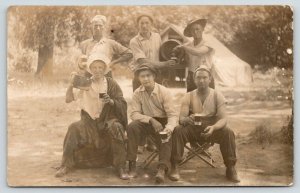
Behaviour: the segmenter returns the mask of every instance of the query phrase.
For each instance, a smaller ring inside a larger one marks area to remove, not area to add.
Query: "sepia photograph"
[[[104,6],[10,6],[7,11],[7,184],[11,187],[113,187],[118,186],[135,187],[248,186],[292,186],[294,182],[294,153],[293,38],[293,7],[286,5],[180,5]]]

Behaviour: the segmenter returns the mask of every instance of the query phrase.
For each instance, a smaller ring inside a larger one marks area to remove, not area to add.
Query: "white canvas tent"
[[[212,35],[207,33],[203,33],[203,38],[207,41],[209,45],[213,47],[215,51],[214,56],[214,68],[213,73],[216,85],[231,87],[249,85],[252,83],[252,70],[249,64],[242,60],[233,53],[217,39]],[[188,38],[183,35],[183,30],[184,29],[172,24],[161,32],[161,37],[163,42],[171,38],[180,38],[184,43],[193,40]]]

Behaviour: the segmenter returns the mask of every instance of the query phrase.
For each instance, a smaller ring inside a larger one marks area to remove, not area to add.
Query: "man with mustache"
[[[185,94],[183,100],[179,117],[179,125],[174,129],[172,137],[172,152],[171,161],[172,165],[171,168],[170,179],[176,181],[180,179],[178,168],[178,164],[182,159],[185,144],[189,142],[194,144],[195,142],[202,143],[205,141],[211,143],[219,143],[224,163],[226,167],[226,176],[228,180],[235,182],[239,182],[235,166],[237,160],[236,157],[235,133],[227,126],[227,122],[224,96],[219,92],[209,87],[209,84],[212,78],[209,67],[200,64],[200,67],[195,70],[194,77],[194,82],[197,88],[194,90]],[[195,125],[195,115],[199,116],[201,113],[201,125]]]

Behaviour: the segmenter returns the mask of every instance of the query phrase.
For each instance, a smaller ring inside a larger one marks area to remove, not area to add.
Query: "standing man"
[[[196,87],[196,86],[193,79],[195,70],[201,65],[203,65],[207,66],[210,71],[211,72],[213,68],[213,58],[214,50],[203,38],[203,32],[205,28],[207,21],[206,19],[197,19],[190,22],[189,23],[184,30],[184,35],[188,37],[193,37],[193,41],[186,44],[175,47],[174,51],[175,53],[179,51],[185,51],[187,57],[188,75],[186,80],[187,82],[187,92],[189,92],[197,88]],[[213,78],[209,86],[213,89],[215,87],[214,83],[214,79]]]
[[[140,64],[146,63],[156,69],[158,73],[157,72],[156,82],[160,84],[162,83],[162,78],[160,72],[163,68],[171,67],[175,65],[175,61],[173,60],[162,62],[159,61],[159,51],[161,44],[161,39],[160,34],[153,32],[153,17],[147,14],[141,14],[137,19],[138,29],[139,27],[139,33],[135,37],[130,40],[129,46],[133,54],[134,62],[131,68],[134,71]],[[133,91],[141,85],[136,75],[133,80]]]
[[[185,144],[189,142],[195,143],[196,142],[203,143],[203,141],[219,144],[225,166],[226,166],[226,176],[230,181],[239,182],[236,170],[235,171],[236,157],[236,152],[235,135],[231,129],[227,125],[225,102],[224,96],[220,92],[208,87],[211,80],[211,75],[210,70],[206,65],[202,65],[194,71],[194,81],[197,89],[187,93],[184,96],[180,113],[179,120],[180,125],[174,129],[172,137],[173,139],[171,164],[172,162],[172,170],[170,175],[170,179],[175,181],[179,180],[178,164],[182,159]],[[201,114],[201,125],[194,125],[196,114]]]
[[[104,34],[106,27],[107,20],[105,16],[101,15],[97,15],[91,20],[92,26],[92,33],[93,37],[82,42],[81,43],[79,47],[80,47],[82,54],[87,56],[88,57],[94,52],[103,54],[104,55],[110,60],[108,66],[110,67],[117,63],[129,61],[133,56],[131,50],[123,46],[119,43],[114,40],[110,39],[104,37]],[[109,68],[108,72],[105,76],[112,77],[111,69]],[[118,56],[118,58],[114,60],[113,61],[113,56]],[[84,67],[79,64],[79,68],[84,68]]]
[[[178,117],[174,105],[173,97],[167,88],[155,82],[156,71],[151,66],[143,64],[136,69],[135,74],[138,78],[141,84],[141,86],[134,91],[132,102],[132,110],[131,115],[132,122],[127,126],[128,140],[128,148],[127,157],[129,161],[129,177],[136,177],[136,161],[139,142],[141,137],[150,136],[154,139],[158,148],[159,158],[158,171],[156,177],[156,183],[163,183],[166,172],[169,170],[171,151],[171,134],[178,121]],[[168,137],[167,137],[166,141],[162,141],[160,134],[158,134],[162,131],[166,132]]]

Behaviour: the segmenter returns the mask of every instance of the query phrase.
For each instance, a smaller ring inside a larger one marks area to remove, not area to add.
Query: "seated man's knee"
[[[82,127],[82,125],[80,121],[76,121],[78,122],[75,122],[69,125],[68,129],[68,133],[78,132],[77,131],[78,129]]]
[[[112,138],[117,140],[122,141],[126,139],[124,139],[125,137],[125,131],[123,126],[120,122],[116,121],[115,122],[114,121],[109,129],[109,133],[111,134]]]
[[[138,130],[140,126],[140,123],[142,122],[138,121],[132,121],[127,127],[127,132],[128,134],[131,133],[137,132],[135,131]]]
[[[175,127],[173,131],[173,135],[181,135],[183,133],[184,127],[181,125],[179,125]]]
[[[222,131],[224,135],[226,135],[235,136],[235,135],[232,129],[226,126],[226,127],[223,128]]]

